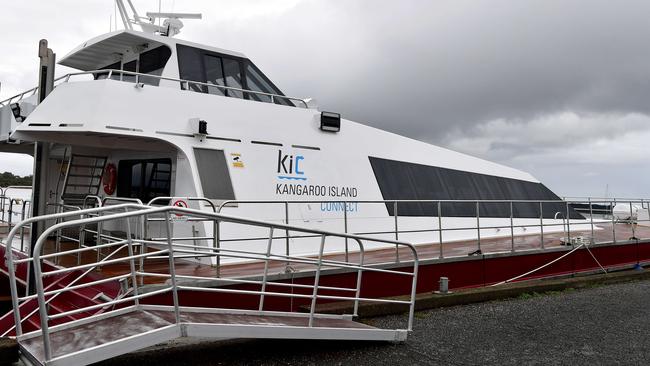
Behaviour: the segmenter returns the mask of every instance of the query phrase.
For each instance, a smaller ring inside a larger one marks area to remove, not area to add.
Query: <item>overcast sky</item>
[[[246,53],[287,95],[316,98],[323,109],[341,112],[346,118],[528,171],[560,195],[604,195],[608,185],[610,197],[650,197],[650,172],[647,164],[650,141],[650,21],[650,4],[646,1],[497,0],[477,1],[275,0],[191,0],[177,1],[163,0],[163,11],[203,12],[203,20],[186,20],[180,38]],[[0,1],[3,17],[3,32],[0,38],[0,99],[37,85],[37,40],[46,37],[59,58],[84,41],[109,30],[113,6],[112,0]],[[8,170],[23,174],[31,173],[31,159],[1,154],[0,171]],[[133,0],[140,13],[158,10],[158,0]],[[58,75],[70,70],[59,66]]]

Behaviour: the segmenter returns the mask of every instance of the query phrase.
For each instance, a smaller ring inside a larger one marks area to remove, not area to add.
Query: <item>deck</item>
[[[566,233],[556,232],[544,234],[543,246],[540,233],[532,234],[487,238],[483,238],[480,244],[481,254],[521,252],[547,249],[567,248],[563,243]],[[208,278],[226,277],[235,278],[258,276],[264,272],[264,262],[259,262],[222,265],[218,272],[216,267],[178,258],[175,263],[175,270],[178,275],[194,276]],[[614,225],[616,241],[627,241],[633,238],[632,225],[627,223],[598,223],[593,231],[595,243],[614,243],[614,232],[611,225]],[[455,258],[467,257],[478,250],[478,241],[474,240],[444,242],[442,246],[442,258]],[[364,260],[366,264],[389,264],[398,262],[395,247],[366,251]],[[441,252],[440,243],[416,245],[419,261],[440,259]],[[146,272],[168,273],[168,259],[148,259],[145,265]],[[104,265],[99,271],[106,276],[113,276],[129,273],[129,268],[127,264]],[[287,265],[285,261],[277,260],[269,263],[269,274],[283,274],[287,272]],[[633,234],[638,238],[650,238],[650,227],[635,225]],[[64,267],[77,265],[77,256],[65,256],[57,264]],[[314,265],[294,264],[290,267],[291,272],[313,271]],[[399,252],[399,261],[406,263],[412,260],[412,253],[403,247]],[[96,251],[87,251],[82,257],[82,263],[92,263],[96,261]],[[591,230],[586,231],[571,231],[571,237],[591,237]],[[345,253],[337,253],[324,256],[328,260],[345,260]],[[350,251],[348,258],[350,262],[358,262],[360,253]],[[152,284],[164,282],[161,278],[146,277],[145,284]],[[45,248],[45,253],[54,252],[54,241],[49,241]],[[62,250],[76,248],[74,243],[62,242]]]

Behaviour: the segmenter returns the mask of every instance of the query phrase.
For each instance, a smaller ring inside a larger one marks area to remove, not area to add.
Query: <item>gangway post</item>
[[[34,145],[34,164],[31,201],[32,205],[32,218],[45,213],[46,207],[44,198],[47,194],[46,190],[47,178],[44,169],[49,160],[49,145],[37,141]],[[55,53],[48,47],[48,43],[46,39],[39,40],[39,48],[38,55],[40,60],[39,71],[39,78],[38,101],[40,104],[53,89],[54,81]],[[29,257],[33,257],[33,249],[39,236],[42,231],[41,223],[33,222],[31,230],[31,238],[29,252]],[[28,268],[29,273],[28,278],[28,284],[34,284],[32,263]],[[26,292],[33,294],[35,289],[28,287]]]

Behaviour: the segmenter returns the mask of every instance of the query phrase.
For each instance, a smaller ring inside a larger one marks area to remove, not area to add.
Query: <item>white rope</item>
[[[573,253],[579,249],[584,246],[599,266],[604,273],[607,274],[607,272],[596,258],[589,248],[584,242],[578,246],[574,248],[570,251],[559,257],[541,266],[530,271],[520,275],[504,281],[499,282],[490,286],[493,287],[508,283],[529,275],[542,269],[564,258]]]
[[[597,259],[594,254],[590,250],[588,245],[585,245],[585,247],[591,256],[598,265],[602,271],[606,274],[608,273],[607,271],[601,264]]]

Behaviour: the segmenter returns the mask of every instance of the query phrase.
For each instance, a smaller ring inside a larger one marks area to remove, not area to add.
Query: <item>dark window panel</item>
[[[137,60],[133,60],[123,65],[123,70],[126,71],[133,72],[137,72]],[[135,82],[136,78],[134,75],[124,74],[122,80],[125,81],[131,82]]]
[[[203,68],[202,53],[199,49],[178,44],[177,49],[179,68],[179,75],[181,79],[202,82],[206,82],[205,77],[205,73]],[[194,84],[189,84],[189,89],[198,92],[202,92],[206,93],[207,89],[203,86]],[[185,88],[183,84],[180,87]]]
[[[146,203],[156,197],[167,196],[171,196],[171,159],[151,159],[147,160],[123,160],[118,163],[118,173],[117,196],[122,197],[137,198]]]
[[[229,174],[227,162],[223,150],[218,150],[195,148],[194,151],[204,197],[211,199],[230,200],[234,200],[235,198],[231,179]]]
[[[167,62],[171,55],[171,50],[166,46],[161,46],[154,49],[141,53],[139,57],[139,73],[140,73],[158,76],[162,75],[163,70]],[[140,82],[150,85],[158,86],[160,82],[159,78],[143,76],[139,77]]]
[[[222,58],[210,55],[204,55],[204,61],[206,81],[209,84],[224,86],[226,85],[223,71]],[[225,95],[225,89],[216,87],[208,87],[208,93],[218,95]]]
[[[248,90],[259,91],[272,94],[283,95],[283,94],[260,70],[250,62],[247,62],[246,69],[246,85]],[[271,97],[253,93],[249,93],[249,99],[265,102],[271,102]],[[276,104],[295,106],[289,99],[277,97],[273,99]]]
[[[547,200],[560,200],[560,198],[542,184],[538,183],[445,168],[391,160],[373,157],[369,157],[371,165],[384,199],[389,200]],[[398,203],[398,216],[438,216],[438,208],[436,203]],[[451,202],[441,204],[441,215],[451,217],[476,217],[476,203]],[[481,217],[493,217],[510,218],[510,204],[507,202],[479,203],[479,212]],[[513,217],[518,218],[538,218],[540,214],[539,203],[513,203]],[[555,212],[567,213],[566,204],[558,202],[543,203],[543,214],[545,218],[554,218]],[[584,217],[570,208],[569,215],[574,219],[584,219]],[[390,203],[386,205],[390,215],[394,215],[394,205]]]
[[[230,87],[264,92],[283,96],[282,92],[257,68],[249,60],[232,56],[181,45],[177,45],[177,50],[179,66],[179,75],[181,79],[217,85],[224,85]],[[252,93],[248,93],[209,86],[198,85],[189,83],[189,87],[181,82],[181,88],[199,92],[215,94],[266,102],[271,102],[271,97]],[[288,99],[281,97],[274,97],[274,103],[290,106],[296,105]],[[221,75],[218,66],[219,62],[221,66]]]
[[[227,58],[223,58],[223,64],[224,74],[227,86],[230,87],[241,89],[243,88],[240,63],[239,61]],[[243,98],[243,93],[239,91],[233,90],[228,89],[226,93],[227,96],[239,98]]]

